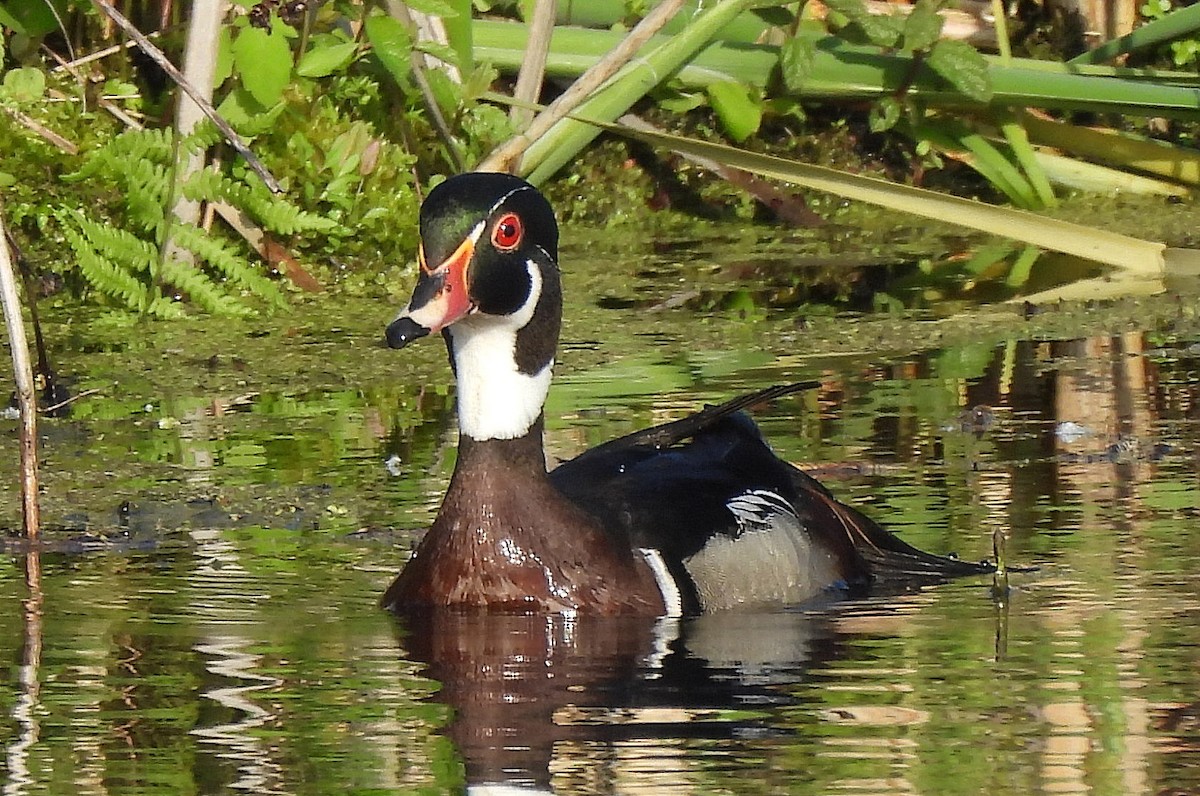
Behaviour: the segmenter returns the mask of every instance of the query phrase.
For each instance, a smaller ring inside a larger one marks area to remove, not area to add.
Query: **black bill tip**
[[[410,343],[429,334],[430,330],[416,322],[405,314],[395,320],[387,327],[386,334],[387,345],[391,348],[398,349],[405,347]]]

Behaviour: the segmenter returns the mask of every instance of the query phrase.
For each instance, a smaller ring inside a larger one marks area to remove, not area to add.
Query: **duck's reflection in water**
[[[686,738],[760,736],[776,732],[762,709],[768,705],[794,701],[781,686],[796,681],[813,658],[832,658],[833,637],[822,614],[729,612],[684,620],[623,617],[504,616],[439,613],[404,620],[401,643],[412,657],[428,664],[427,675],[443,684],[436,698],[456,711],[448,730],[463,759],[470,792],[507,792],[511,789],[583,792],[679,792],[703,785],[705,778],[685,749]]]

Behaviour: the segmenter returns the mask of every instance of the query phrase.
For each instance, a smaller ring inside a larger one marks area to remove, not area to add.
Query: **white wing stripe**
[[[640,548],[640,551],[653,573],[663,598],[666,612],[664,616],[673,617],[681,617],[683,613],[683,604],[682,595],[674,578],[669,571],[659,550],[650,548]]]

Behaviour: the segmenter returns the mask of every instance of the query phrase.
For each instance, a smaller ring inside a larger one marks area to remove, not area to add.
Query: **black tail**
[[[836,500],[819,482],[794,467],[793,480],[798,491],[825,504],[830,514],[834,515],[843,527],[851,546],[867,567],[872,581],[881,583],[935,581],[969,575],[989,574],[995,571],[995,565],[989,562],[972,562],[925,552],[905,542],[858,511]]]

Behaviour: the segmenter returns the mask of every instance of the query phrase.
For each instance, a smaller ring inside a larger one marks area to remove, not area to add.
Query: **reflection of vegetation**
[[[267,296],[269,283],[217,235],[180,231],[179,239],[207,263],[195,270],[164,255],[162,221],[146,215],[180,192],[229,199],[217,186],[242,185],[236,204],[277,235],[262,241],[262,229],[242,230],[268,262],[306,289],[343,272],[341,266],[410,260],[413,216],[422,189],[434,175],[476,165],[513,130],[494,93],[526,60],[526,26],[503,4],[480,14],[468,1],[419,4],[414,10],[439,17],[447,30],[444,42],[417,33],[398,3],[381,10],[355,1],[313,8],[271,0],[233,13],[220,34],[215,99],[222,114],[248,139],[305,214],[273,225],[262,198],[246,193],[245,167],[222,147],[212,149],[219,161],[201,184],[171,185],[175,151],[148,157],[134,143],[149,133],[118,137],[119,125],[156,117],[171,97],[119,53],[86,65],[107,77],[96,103],[100,116],[74,111],[55,97],[86,95],[77,82],[40,64],[39,47],[84,53],[102,45],[108,25],[92,4],[61,3],[54,15],[5,2],[0,24],[7,31],[12,65],[0,80],[0,107],[21,123],[6,129],[0,179],[14,224],[25,239],[64,242],[55,225],[62,222],[75,259],[34,251],[34,260],[47,275],[66,275],[69,287],[86,282],[136,311],[180,311],[162,296],[188,298],[210,310],[234,311],[238,291]],[[704,139],[726,138],[742,143],[738,159],[717,161],[809,185],[796,160],[825,160],[820,147],[805,143],[828,117],[876,172],[915,182],[950,157],[969,165],[1019,207],[1052,205],[1051,179],[1095,186],[1150,187],[1147,177],[1118,181],[1114,169],[1138,171],[1171,192],[1196,181],[1194,150],[1125,133],[1119,138],[1074,126],[1073,111],[1195,117],[1190,78],[1179,74],[987,56],[944,35],[941,3],[922,1],[906,12],[876,13],[858,0],[829,3],[823,21],[801,18],[789,7],[749,10],[741,0],[692,5],[644,47],[631,67],[587,99],[580,114],[608,121],[631,108]],[[576,76],[619,43],[638,8],[600,1],[587,9],[564,8],[549,54],[549,72],[558,79]],[[598,130],[565,119],[527,150],[519,168],[542,181],[573,160]],[[971,278],[1021,290],[1031,270],[1054,270],[1028,255],[1006,272],[983,268]],[[998,223],[1003,214],[976,213],[949,202],[930,212],[956,223]],[[80,171],[80,154],[117,146],[123,168]],[[1056,245],[1057,231],[1035,238],[1031,230],[1046,222],[1029,219],[997,230],[1043,245]],[[113,232],[80,220],[66,208],[110,206]],[[911,211],[918,206],[910,191],[888,185],[872,196]],[[763,149],[792,153],[793,167],[775,171],[754,158]],[[1150,27],[1186,35],[1187,8]],[[68,172],[86,174],[88,182],[65,190],[57,177]],[[846,175],[818,187],[847,194],[853,178]],[[843,109],[870,105],[863,130]],[[586,186],[591,165],[584,164],[566,179]],[[171,52],[179,43],[169,34],[156,39]],[[1020,110],[1035,107],[1050,109],[1056,119]],[[1109,252],[1108,258],[1125,268],[1131,258]],[[690,146],[657,138],[667,149]],[[134,246],[130,232],[151,246]],[[709,198],[725,189],[702,188]],[[360,272],[354,284],[375,278]]]
[[[1190,657],[1196,645],[1194,580],[1200,549],[1187,528],[1193,519],[1195,475],[1187,449],[1160,462],[1062,462],[1054,456],[1055,395],[1072,411],[1098,396],[1117,397],[1112,374],[1130,360],[1156,370],[1143,388],[1110,403],[1151,419],[1147,431],[1189,445],[1197,361],[1187,347],[1200,337],[1194,303],[1116,306],[1101,319],[1093,309],[1065,307],[1030,317],[993,311],[982,319],[815,315],[802,331],[787,318],[598,307],[575,291],[549,426],[553,446],[563,454],[764,382],[819,376],[822,388],[760,411],[761,426],[788,459],[860,468],[850,476],[822,476],[831,489],[924,547],[983,557],[995,526],[1010,531],[1012,561],[1042,568],[1014,576],[1006,654],[996,658],[994,609],[985,582],[965,582],[821,611],[838,630],[819,642],[813,660],[778,662],[794,678],[766,689],[761,668],[720,670],[723,683],[751,682],[754,716],[729,714],[703,724],[634,725],[570,727],[584,739],[556,745],[555,771],[631,779],[647,767],[702,789],[762,793],[877,789],[881,779],[906,781],[924,792],[1041,791],[1086,772],[1089,785],[1118,791],[1128,770],[1146,771],[1148,781],[1195,791],[1195,773],[1173,764],[1171,720],[1198,687]],[[347,319],[327,300],[308,303],[305,321],[182,321],[120,349],[89,354],[94,378],[110,392],[78,403],[75,418],[46,424],[54,493],[71,494],[73,512],[133,499],[147,505],[197,493],[216,497],[225,516],[165,525],[142,538],[145,549],[121,548],[117,525],[94,517],[93,528],[115,538],[108,551],[47,555],[42,735],[32,760],[44,780],[90,794],[96,780],[158,793],[221,790],[257,765],[289,791],[460,789],[464,769],[443,733],[448,712],[374,602],[407,550],[408,533],[353,534],[425,524],[448,476],[449,372],[437,346],[397,356],[373,347],[388,309],[380,302]],[[614,272],[606,249],[571,256],[572,281],[631,293],[666,292],[647,254],[632,284]],[[1149,356],[1111,346],[1106,356],[1054,342],[1090,324],[1118,331],[1139,326],[1158,329]],[[253,686],[239,695],[268,716],[217,744],[192,732],[246,722],[248,713],[206,696],[215,690]],[[955,424],[961,408],[993,404],[1000,420],[981,437]],[[7,658],[18,658],[20,608],[0,617]],[[16,575],[0,581],[0,591],[16,607],[23,585]],[[400,455],[402,476],[387,476],[381,461],[391,452]],[[274,508],[300,504],[311,510],[300,523]],[[1089,375],[1092,392],[1067,389],[1072,374]],[[0,709],[13,710],[15,689],[4,689]],[[280,356],[278,335],[295,342]],[[921,351],[938,334],[939,349]]]

